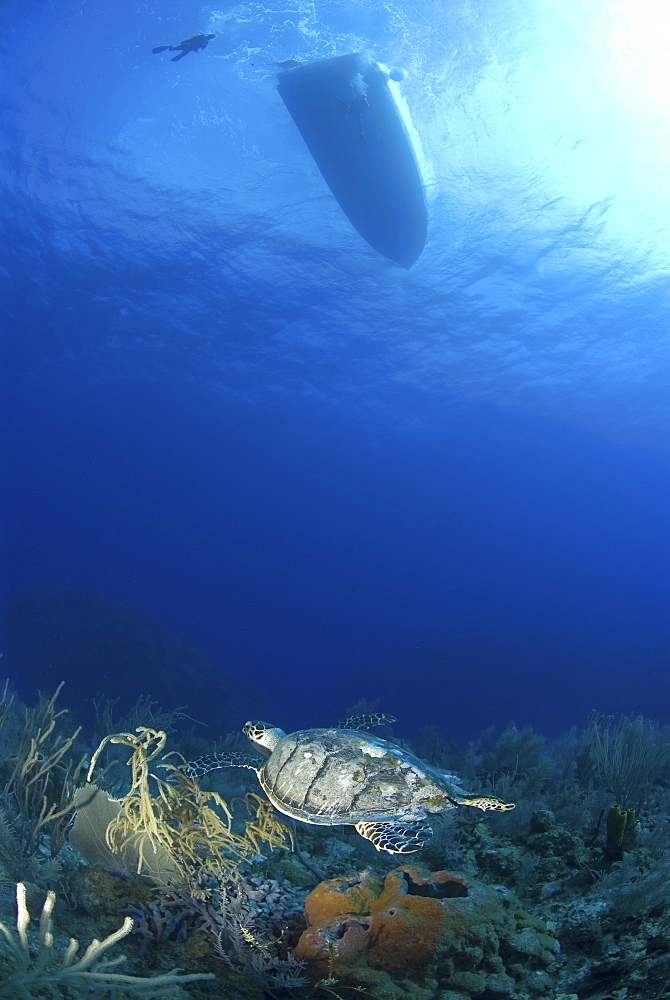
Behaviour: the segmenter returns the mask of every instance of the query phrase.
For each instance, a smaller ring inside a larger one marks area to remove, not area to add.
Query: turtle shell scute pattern
[[[264,790],[276,808],[293,818],[318,825],[352,824],[363,821],[383,821],[411,815],[426,815],[421,802],[433,791],[439,795],[444,791],[434,784],[434,779],[426,765],[393,744],[361,732],[333,729],[298,731],[282,738],[258,775]]]

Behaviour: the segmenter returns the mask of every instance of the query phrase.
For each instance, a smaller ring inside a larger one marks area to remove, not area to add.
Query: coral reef
[[[289,831],[274,815],[268,802],[253,794],[245,798],[248,815],[242,835],[233,831],[233,815],[226,801],[215,792],[203,792],[196,780],[162,756],[167,737],[166,733],[139,726],[136,734],[122,733],[105,736],[93,755],[85,784],[73,798],[76,814],[71,837],[82,852],[89,851],[88,859],[107,865],[111,857],[115,870],[146,875],[158,884],[178,884],[184,887],[195,885],[204,869],[224,877],[236,868],[238,862],[260,852],[264,842],[272,848],[287,846],[290,841]],[[91,780],[99,758],[108,743],[130,747],[131,788],[120,801],[109,799]],[[162,778],[151,772],[149,766],[154,760],[168,775]]]
[[[0,975],[0,997],[10,1000],[26,1000],[46,996],[56,999],[63,996],[61,988],[80,988],[83,992],[94,993],[98,996],[116,995],[122,990],[127,997],[147,997],[156,1000],[177,995],[176,991],[179,985],[214,978],[209,974],[182,975],[181,970],[175,969],[165,975],[142,977],[114,971],[124,960],[123,956],[112,959],[107,957],[107,952],[130,933],[133,927],[133,919],[127,916],[118,929],[102,940],[94,939],[81,956],[78,942],[74,937],[60,955],[54,947],[54,931],[52,915],[56,899],[55,891],[48,891],[41,913],[36,945],[31,948],[30,915],[26,900],[26,888],[21,882],[16,885],[17,918],[15,934],[0,921],[0,930],[7,946],[3,960],[9,968]]]
[[[430,872],[413,865],[403,865],[388,873],[383,879],[368,870],[351,879],[336,878],[320,884],[308,896],[304,907],[308,925],[294,949],[295,959],[305,963],[312,979],[336,978],[348,982],[370,981],[367,969],[402,976],[413,974],[423,979],[435,979],[451,990],[477,994],[511,995],[521,982],[537,971],[542,975],[553,966],[558,944],[542,924],[506,906],[496,891],[444,871]],[[379,985],[381,976],[372,978]]]
[[[202,787],[184,772],[178,754],[217,752],[221,747],[174,729],[180,712],[159,712],[166,729],[158,728],[156,704],[146,695],[131,712],[133,726],[100,739],[95,727],[111,724],[111,704],[97,707],[86,727],[71,726],[57,690],[26,709],[5,685],[0,702],[0,996],[24,998],[89,995],[150,996],[233,997],[237,1000],[350,1000],[360,996],[382,1000],[598,1000],[643,1000],[670,995],[670,768],[670,730],[634,715],[615,721],[593,713],[586,725],[550,745],[528,728],[507,727],[498,738],[489,730],[462,750],[435,730],[422,734],[423,754],[436,768],[459,773],[469,784],[518,803],[513,813],[481,816],[457,809],[434,821],[434,837],[409,866],[383,856],[348,829],[298,825],[302,854],[294,853],[294,835],[240,770],[208,776]],[[94,941],[77,953],[58,930],[60,906],[74,939]],[[122,937],[128,957],[120,973],[108,953]],[[215,977],[196,981],[174,973],[176,967]],[[92,764],[88,783],[81,768],[84,759]],[[21,885],[16,926],[15,882]],[[30,923],[28,909],[43,916]]]

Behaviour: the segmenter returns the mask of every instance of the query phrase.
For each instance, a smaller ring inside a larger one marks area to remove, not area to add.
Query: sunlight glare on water
[[[510,180],[526,188],[522,196],[539,210],[549,202],[567,212],[595,212],[597,239],[611,240],[614,248],[667,260],[670,249],[666,230],[670,222],[670,192],[664,179],[670,146],[670,15],[666,6],[650,1],[623,0],[620,4],[526,4],[525,16],[502,31],[500,23],[491,24],[488,57],[469,95],[462,90],[462,79],[446,92],[440,121],[433,121],[433,155],[437,146],[446,185],[453,174],[454,139],[470,139],[471,164],[480,179],[484,170],[499,171],[504,163]],[[451,140],[437,138],[446,124]],[[479,191],[489,198],[487,188],[480,183]],[[532,226],[532,215],[524,220]]]
[[[670,63],[668,55],[670,44],[670,7],[662,0],[621,0],[616,7],[611,32],[613,55],[623,71],[623,77],[626,87],[633,98],[666,111],[670,105]]]

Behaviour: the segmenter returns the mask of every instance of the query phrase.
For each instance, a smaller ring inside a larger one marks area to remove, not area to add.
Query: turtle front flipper
[[[396,721],[396,717],[391,715],[376,713],[369,713],[349,717],[331,728],[359,731],[363,731],[374,726],[378,726],[389,725]]]
[[[235,751],[208,754],[186,764],[186,769],[189,777],[198,778],[203,776],[213,770],[226,767],[247,767],[258,773],[260,763],[258,759]]]
[[[406,854],[413,853],[419,850],[429,841],[433,834],[431,826],[426,821],[419,821],[360,822],[355,825],[357,832],[364,838],[371,842],[377,850],[384,850],[391,854]]]
[[[515,808],[515,804],[506,803],[502,800],[494,796],[470,795],[465,795],[452,800],[459,805],[466,805],[478,808],[484,811],[509,811]]]

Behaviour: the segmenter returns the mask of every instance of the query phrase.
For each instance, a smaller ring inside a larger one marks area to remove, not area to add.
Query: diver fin
[[[171,45],[165,45],[163,46],[159,46],[152,48],[152,53],[155,54],[171,49]]]
[[[358,822],[355,827],[360,836],[370,841],[378,851],[383,850],[391,854],[404,854],[413,853],[421,849],[433,835],[432,827],[424,820],[404,822],[397,820],[386,822]]]
[[[172,57],[171,61],[178,61],[184,57],[190,50],[186,50],[182,51],[177,55],[173,57]],[[173,50],[177,47],[171,47],[171,50]]]

